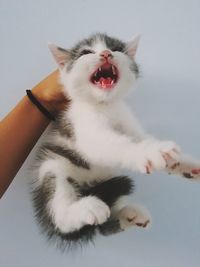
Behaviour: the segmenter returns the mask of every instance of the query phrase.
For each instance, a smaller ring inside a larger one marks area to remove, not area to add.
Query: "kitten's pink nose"
[[[110,51],[109,50],[105,50],[101,52],[100,56],[106,59],[110,57],[111,59],[113,57]]]

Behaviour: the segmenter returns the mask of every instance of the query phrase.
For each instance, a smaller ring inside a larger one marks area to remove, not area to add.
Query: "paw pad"
[[[193,172],[191,173],[195,175],[196,173],[196,175],[199,174],[200,174],[200,169],[194,169],[190,172]]]

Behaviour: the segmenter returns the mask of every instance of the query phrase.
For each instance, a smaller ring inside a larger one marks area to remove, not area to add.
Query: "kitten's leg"
[[[184,176],[185,178],[194,179],[200,179],[200,162],[198,162],[195,160],[194,160],[188,156],[183,156],[185,155],[181,156],[180,160],[176,161],[175,161],[168,159],[168,165],[166,169],[166,171],[170,174],[174,174]]]
[[[58,230],[63,233],[69,233],[78,230],[85,225],[92,225],[101,224],[106,221],[110,214],[110,209],[103,201],[98,198],[94,196],[89,196],[81,198],[77,195],[76,189],[70,181],[67,174],[67,162],[63,159],[60,158],[56,159],[51,159],[46,161],[41,165],[40,172],[40,184],[36,192],[39,188],[43,188],[42,192],[46,194],[46,198],[45,200],[44,207],[48,215],[51,219],[53,223]],[[50,188],[47,186],[49,177],[54,177],[54,188],[51,188],[51,195],[50,192]],[[39,197],[42,198],[41,194]]]
[[[83,106],[85,111],[80,112],[78,117],[73,117],[76,121],[74,125],[74,131],[77,133],[76,138],[76,148],[87,160],[95,165],[107,166],[109,167],[129,169],[135,171],[139,171],[143,173],[149,173],[153,170],[161,170],[165,169],[166,163],[165,159],[163,158],[163,154],[169,153],[171,157],[176,158],[177,156],[178,148],[174,142],[168,141],[160,141],[147,137],[139,138],[140,133],[139,129],[137,135],[137,140],[134,140],[134,136],[131,136],[131,130],[126,134],[115,129],[107,119],[102,116],[97,112],[92,112],[87,106]],[[116,125],[118,122],[118,116],[116,113]]]
[[[82,131],[82,135],[77,138],[78,148],[88,160],[94,164],[112,167],[117,168],[117,167],[129,169],[135,171],[139,171],[143,173],[149,173],[155,170],[161,170],[165,169],[166,165],[166,161],[163,155],[168,154],[175,159],[178,157],[178,148],[174,142],[168,141],[158,141],[151,138],[142,141],[137,143],[133,142],[130,137],[116,133],[115,131],[109,128],[105,129],[103,125],[99,130],[93,129],[90,130],[90,134],[89,136],[85,129],[90,129],[86,125]]]

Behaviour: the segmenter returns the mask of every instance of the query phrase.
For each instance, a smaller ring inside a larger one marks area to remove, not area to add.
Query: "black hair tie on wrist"
[[[43,114],[44,115],[50,120],[55,121],[55,117],[42,105],[32,93],[31,90],[26,90],[27,95],[30,100]]]

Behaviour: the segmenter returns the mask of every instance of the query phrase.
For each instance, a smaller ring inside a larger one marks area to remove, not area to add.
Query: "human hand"
[[[56,113],[63,110],[67,105],[69,103],[69,99],[66,98],[62,91],[62,86],[59,82],[59,72],[60,71],[56,70],[49,75],[33,88],[32,91],[34,95],[42,105],[46,108],[52,113]]]

